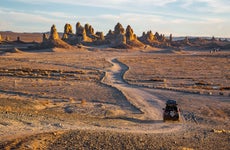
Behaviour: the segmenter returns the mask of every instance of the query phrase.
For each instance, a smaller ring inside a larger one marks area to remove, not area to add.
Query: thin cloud
[[[62,31],[64,23],[68,22],[74,26],[78,20],[83,24],[88,23],[92,24],[95,30],[107,33],[109,29],[113,29],[116,22],[121,22],[125,27],[129,24],[133,27],[135,32],[139,35],[144,31],[150,30],[168,33],[176,33],[181,34],[191,32],[191,34],[198,34],[202,31],[207,31],[207,33],[218,33],[216,34],[225,33],[229,35],[227,27],[229,23],[229,10],[230,2],[226,0],[173,0],[144,0],[140,1],[128,0],[113,0],[109,1],[101,0],[77,0],[79,1],[71,0],[35,0],[31,1],[25,0],[11,0],[11,2],[22,2],[29,7],[32,3],[34,8],[38,5],[37,9],[28,11],[26,10],[6,10],[0,9],[2,13],[5,12],[5,14],[1,14],[0,22],[8,21],[12,26],[22,22],[26,26],[30,24],[40,24],[40,30],[37,25],[35,30],[44,31],[49,29],[52,23],[57,25],[58,31]],[[86,6],[90,9],[82,10],[81,15],[78,15],[78,9],[82,6]],[[59,11],[56,6],[61,7],[71,8],[71,12],[63,8],[63,11]],[[96,13],[104,8],[108,9],[112,11],[101,13]],[[41,7],[54,6],[49,9],[51,10],[42,11]],[[214,27],[219,27],[214,30],[213,31]]]
[[[185,9],[201,12],[212,13],[218,13],[216,14],[223,13],[230,13],[230,1],[228,0],[185,0],[187,1],[177,0],[180,2],[180,6]]]
[[[47,26],[51,26],[54,22],[59,23],[63,22],[61,21],[63,20],[56,19],[52,19],[43,15],[17,11],[18,10],[1,8],[0,9],[1,23],[0,30],[12,30],[22,32],[27,31],[25,32],[36,31],[40,31],[45,30],[45,31],[49,30],[49,27]]]

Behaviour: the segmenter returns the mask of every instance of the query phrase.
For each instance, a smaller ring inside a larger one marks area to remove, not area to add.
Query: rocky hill
[[[214,37],[208,39],[206,38],[199,38],[184,37],[174,41],[174,37],[172,35],[166,36],[157,32],[153,33],[151,30],[143,33],[139,38],[135,33],[132,27],[129,24],[125,29],[120,22],[116,24],[113,30],[109,30],[107,34],[104,35],[104,33],[100,31],[95,31],[92,25],[87,23],[83,25],[78,21],[75,26],[75,33],[71,24],[67,23],[65,24],[63,33],[57,32],[55,25],[52,26],[50,32],[43,33],[16,33],[8,31],[6,32],[0,32],[0,43],[7,43],[14,42],[18,43],[29,42],[38,42],[38,44],[34,47],[43,49],[46,48],[52,48],[56,47],[63,48],[70,48],[77,45],[94,46],[99,46],[115,48],[123,49],[142,48],[150,47],[165,48],[170,48],[193,47],[199,47],[203,49],[210,49],[215,48],[228,49],[229,40],[218,39]]]

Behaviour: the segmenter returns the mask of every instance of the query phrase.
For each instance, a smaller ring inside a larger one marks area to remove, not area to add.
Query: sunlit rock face
[[[73,34],[73,30],[71,25],[67,23],[68,24],[65,24],[64,28],[64,32],[62,38],[64,40],[68,40],[68,38],[70,38]]]
[[[127,41],[131,41],[136,40],[136,35],[135,35],[133,30],[129,24],[126,29],[126,39]]]
[[[55,25],[52,25],[50,32],[50,36],[49,39],[52,40],[59,39],[59,36]]]
[[[43,37],[42,42],[40,45],[39,44],[37,48],[39,49],[54,48],[66,48],[68,49],[73,47],[62,40],[58,38],[60,37],[59,36],[56,28],[55,25],[52,25],[50,32],[49,38],[47,38],[47,36],[44,32],[42,39]]]
[[[119,23],[118,22],[114,28],[114,31],[112,31],[110,30],[106,36],[106,40],[108,40],[111,44],[113,47],[117,47],[124,46],[126,43],[125,28],[124,30],[123,26]]]
[[[98,37],[98,40],[105,40],[105,38],[103,32],[96,32],[96,36]]]

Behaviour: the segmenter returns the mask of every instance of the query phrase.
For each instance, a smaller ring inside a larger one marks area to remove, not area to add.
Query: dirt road
[[[188,148],[199,149],[227,149],[229,146],[229,134],[224,132],[229,131],[229,97],[225,96],[217,96],[197,94],[167,90],[147,88],[130,84],[125,81],[123,77],[125,73],[131,73],[135,68],[131,65],[123,61],[121,58],[127,59],[135,54],[120,54],[115,58],[106,59],[109,57],[113,57],[116,53],[103,56],[97,55],[103,57],[101,65],[107,63],[98,69],[106,75],[102,80],[103,84],[99,83],[101,78],[99,78],[95,83],[88,79],[84,82],[76,80],[68,80],[69,78],[59,80],[42,76],[39,79],[26,77],[22,78],[17,76],[4,76],[1,79],[1,84],[6,83],[4,87],[5,91],[12,91],[15,93],[1,92],[0,119],[0,149],[107,149],[184,149]],[[31,61],[25,62],[25,65],[41,66],[42,70],[46,67],[53,68],[59,70],[69,66],[68,70],[72,71],[76,69],[76,65],[70,65],[74,60],[78,60],[74,54],[73,60],[66,60],[65,64],[62,61],[64,53],[55,52],[48,55],[45,53],[45,60],[43,60],[44,55],[40,54],[32,54],[26,54],[13,56],[17,58],[24,56],[20,60],[28,60],[23,58],[27,55],[35,63],[30,65]],[[185,121],[164,123],[162,117],[162,109],[167,99],[176,99],[184,114]],[[80,64],[84,67],[87,61],[89,68],[95,68],[90,66],[95,62],[91,60],[93,55],[86,59],[83,53],[84,64],[75,62],[74,64]],[[45,95],[45,98],[33,97],[27,96],[37,92],[40,91],[39,95]],[[79,77],[93,75],[83,71],[77,79],[82,79]],[[77,99],[81,94],[85,99],[85,103]],[[21,89],[25,94],[23,96],[19,94],[14,94]],[[57,59],[53,59],[53,55],[57,55],[61,60],[59,64]],[[42,64],[47,58],[51,64]],[[199,123],[194,122],[193,117],[197,117]],[[52,98],[53,93],[59,100]],[[71,79],[77,77],[71,75]],[[8,69],[10,65],[4,66]],[[158,57],[165,57],[162,54]],[[5,58],[8,62],[10,58]],[[5,72],[9,74],[9,69]],[[72,53],[66,54],[67,57]],[[18,63],[14,61],[11,64]],[[15,82],[8,83],[13,80]],[[47,56],[52,56],[48,59]]]
[[[142,115],[139,116],[138,119],[143,122],[151,122],[151,128],[148,132],[158,133],[175,131],[181,129],[183,125],[183,122],[177,123],[167,123],[167,127],[165,127],[166,122],[165,124],[163,121],[162,113],[162,109],[165,105],[165,103],[166,99],[160,99],[156,96],[150,93],[149,89],[148,89],[141,87],[131,85],[124,81],[123,77],[124,73],[128,70],[128,67],[120,62],[115,58],[113,58],[108,60],[109,62],[113,64],[113,66],[107,71],[105,76],[102,82],[103,82],[112,86],[120,90],[135,107],[141,111]],[[143,126],[144,127],[140,130],[146,131],[145,127]]]

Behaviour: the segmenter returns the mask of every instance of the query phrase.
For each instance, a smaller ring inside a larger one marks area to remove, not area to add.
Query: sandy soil
[[[0,142],[0,148],[3,149],[228,149],[230,141],[229,122],[230,124],[230,105],[227,87],[223,94],[210,95],[210,94],[195,93],[191,90],[183,88],[178,92],[172,88],[166,88],[147,86],[139,80],[140,76],[144,79],[153,78],[169,72],[163,69],[162,72],[149,75],[147,70],[151,70],[152,66],[149,60],[160,58],[167,60],[167,63],[158,63],[160,68],[169,68],[168,64],[177,58],[195,59],[192,65],[196,66],[196,64],[201,63],[205,64],[202,53],[194,52],[183,54],[168,53],[157,51],[126,51],[106,49],[94,49],[79,51],[58,49],[54,51],[38,52],[8,53],[1,55],[0,76],[1,83],[0,88]],[[164,123],[162,117],[162,109],[166,100],[175,99],[178,103],[181,110],[181,117],[180,122],[168,122]],[[228,60],[230,53],[226,51],[221,57],[212,57],[215,63],[228,64]],[[222,71],[221,75],[227,77],[230,69],[224,65],[226,71]],[[191,63],[185,63],[183,67],[188,68]],[[205,72],[197,72],[201,77]],[[219,77],[217,81],[224,83]],[[142,76],[138,71],[140,68],[142,72]],[[224,78],[228,83],[230,78]],[[130,76],[133,71],[137,73]],[[220,75],[212,72],[213,75]],[[171,74],[172,78],[176,75]],[[192,72],[194,68],[190,67]]]

